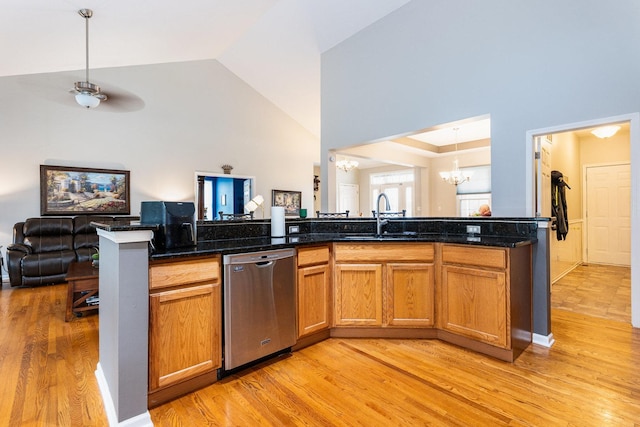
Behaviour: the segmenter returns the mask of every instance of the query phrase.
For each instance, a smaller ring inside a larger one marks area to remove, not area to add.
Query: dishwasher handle
[[[274,261],[272,260],[267,260],[263,261],[260,261],[255,263],[255,265],[259,268],[265,268],[270,266],[274,264]]]
[[[253,252],[249,253],[225,255],[222,262],[226,265],[231,265],[250,264],[265,263],[271,261],[276,261],[294,257],[294,251],[289,249],[264,252]]]

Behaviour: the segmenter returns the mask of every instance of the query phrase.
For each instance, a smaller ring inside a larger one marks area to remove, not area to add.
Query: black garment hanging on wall
[[[571,189],[569,185],[564,181],[563,174],[559,171],[551,171],[551,192],[552,210],[551,215],[556,218],[556,232],[557,240],[565,240],[569,230],[568,223],[567,209],[565,187]]]

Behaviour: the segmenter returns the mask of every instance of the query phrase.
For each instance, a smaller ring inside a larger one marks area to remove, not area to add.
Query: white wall
[[[567,207],[568,220],[578,219],[582,219],[582,198],[583,194],[582,183],[582,175],[583,171],[581,161],[582,144],[575,132],[566,132],[552,135],[551,156],[551,169],[562,172],[564,178],[570,188],[565,191]]]
[[[568,232],[564,240],[558,240],[556,231],[552,231],[550,241],[550,270],[552,283],[558,280],[574,268],[582,263],[583,235],[582,188],[582,170],[580,162],[582,146],[576,132],[566,132],[552,135],[551,154],[551,169],[562,172],[565,180],[571,187],[565,189],[567,208],[567,218],[569,222]],[[551,215],[550,211],[544,215]]]
[[[640,83],[636,70],[640,69],[640,53],[624,48],[640,42],[638,2],[634,0],[607,2],[592,0],[544,0],[532,2],[505,0],[435,0],[425,1],[415,0],[322,55],[322,154],[328,150],[380,139],[466,118],[491,114],[493,214],[497,216],[524,216],[531,207],[526,188],[532,166],[526,160],[530,155],[525,134],[529,130],[640,111]]]
[[[58,73],[0,78],[0,245],[7,246],[12,240],[12,224],[26,218],[40,216],[39,164],[124,169],[131,171],[131,213],[138,216],[141,200],[193,201],[194,197],[194,170],[222,173],[221,166],[227,162],[234,167],[233,174],[256,176],[257,193],[264,195],[266,207],[270,205],[271,189],[302,190],[302,204],[311,212],[313,208],[313,167],[319,160],[319,140],[216,61],[204,61],[94,70],[91,78],[99,82],[106,93],[112,88],[123,88],[143,100],[142,108],[135,111],[115,113],[101,106],[94,110],[86,110],[76,105],[68,90],[78,78],[71,73]]]

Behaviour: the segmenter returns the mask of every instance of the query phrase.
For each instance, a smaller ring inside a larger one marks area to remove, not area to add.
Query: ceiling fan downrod
[[[78,12],[81,17],[85,18],[85,65],[86,63],[85,72],[85,80],[88,84],[89,80],[89,18],[91,18],[94,12],[90,9],[80,9]]]
[[[77,103],[86,108],[95,108],[103,101],[107,99],[106,95],[100,93],[100,87],[94,84],[89,82],[89,18],[93,16],[93,11],[90,9],[80,9],[77,13],[85,19],[85,82],[76,82],[74,86],[77,93],[76,98]]]

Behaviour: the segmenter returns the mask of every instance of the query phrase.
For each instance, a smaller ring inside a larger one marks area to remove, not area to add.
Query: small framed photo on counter
[[[286,217],[287,216],[299,216],[301,207],[301,191],[272,190],[272,206],[279,206],[284,207]]]

